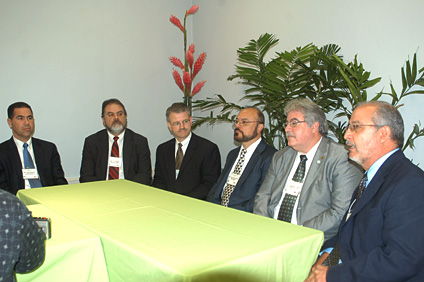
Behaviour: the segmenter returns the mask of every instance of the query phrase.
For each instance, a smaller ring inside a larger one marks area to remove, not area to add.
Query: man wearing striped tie
[[[13,135],[12,138],[0,144],[0,188],[14,194],[20,189],[26,189],[37,188],[46,186],[61,185],[67,184],[57,148],[53,143],[32,137],[35,130],[35,124],[33,112],[31,108],[27,103],[21,102],[16,102],[8,107],[8,117],[7,121],[9,126],[12,130]]]

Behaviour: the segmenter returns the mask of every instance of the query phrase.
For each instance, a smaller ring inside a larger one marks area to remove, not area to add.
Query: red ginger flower
[[[191,89],[191,86],[192,80],[189,72],[183,71],[183,79],[186,89]]]
[[[198,73],[201,70],[206,58],[206,53],[204,52],[200,54],[194,65],[193,73],[192,74],[192,75],[193,80]]]
[[[172,23],[176,26],[183,32],[184,32],[184,28],[181,23],[180,20],[171,14],[170,21]]]
[[[198,5],[196,5],[192,6],[187,12],[186,10],[186,16],[190,14],[194,14],[196,11],[197,13],[197,11],[199,7]]]
[[[176,83],[181,90],[182,91],[184,92],[184,87],[182,83],[181,77],[177,70],[173,69],[173,77]]]
[[[169,57],[170,62],[175,66],[180,68],[184,70],[184,66],[181,61],[181,60],[175,57]]]
[[[195,45],[193,43],[189,46],[189,50],[193,55],[195,51]]]
[[[189,49],[186,53],[186,55],[187,61],[190,67],[191,70],[193,67],[194,60],[193,53],[189,52],[191,51]]]
[[[196,84],[192,91],[192,96],[193,96],[200,91],[206,82],[206,80],[201,82],[200,82]]]

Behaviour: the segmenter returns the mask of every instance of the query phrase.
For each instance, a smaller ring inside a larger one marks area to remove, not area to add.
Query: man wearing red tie
[[[84,145],[80,175],[80,182],[86,182],[103,180],[126,179],[143,184],[150,185],[151,177],[151,169],[150,152],[147,139],[143,136],[134,132],[127,128],[127,113],[123,104],[117,99],[110,99],[103,102],[102,107],[102,121],[106,129],[100,131],[86,138]]]

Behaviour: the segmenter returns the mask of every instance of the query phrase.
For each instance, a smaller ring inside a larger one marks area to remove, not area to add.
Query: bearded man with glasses
[[[277,152],[274,156],[266,177],[255,198],[254,207],[254,213],[287,222],[320,230],[324,232],[324,241],[335,235],[341,220],[348,207],[352,193],[362,178],[362,170],[349,161],[347,151],[344,146],[335,142],[327,136],[328,130],[328,124],[324,113],[317,104],[307,99],[297,99],[288,103],[283,111],[288,120],[284,123],[288,146]]]

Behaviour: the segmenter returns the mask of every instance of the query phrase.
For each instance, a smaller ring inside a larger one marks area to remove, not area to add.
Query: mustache
[[[295,134],[294,134],[290,132],[288,134],[286,131],[286,137],[296,137]]]
[[[347,146],[355,148],[356,147],[355,144],[349,141],[346,141],[346,144]]]

